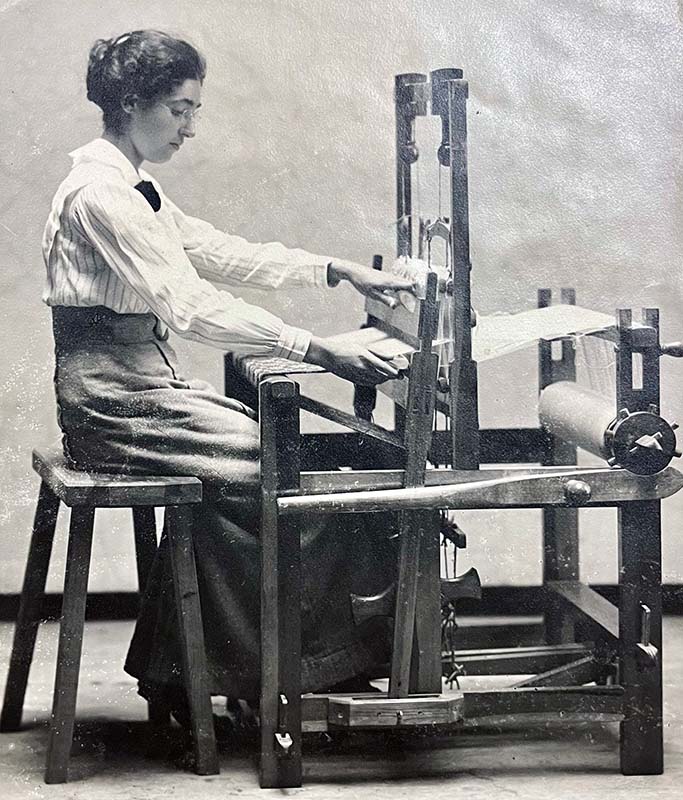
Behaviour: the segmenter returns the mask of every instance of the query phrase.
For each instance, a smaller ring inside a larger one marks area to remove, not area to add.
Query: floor
[[[129,622],[92,622],[87,625],[79,695],[78,717],[68,785],[48,786],[42,783],[57,631],[55,623],[42,625],[25,705],[24,725],[20,733],[0,735],[0,800],[34,798],[100,800],[127,800],[245,798],[282,795],[325,800],[335,798],[436,798],[445,792],[463,800],[494,800],[500,798],[551,800],[603,798],[679,798],[683,781],[683,617],[665,619],[665,775],[656,777],[623,777],[619,772],[619,747],[616,725],[472,732],[446,738],[396,740],[367,735],[360,739],[329,741],[317,734],[306,742],[304,788],[288,790],[259,790],[254,749],[247,742],[237,749],[221,747],[221,775],[202,778],[181,768],[181,731],[175,728],[159,739],[150,738],[145,706],[136,693],[135,682],[122,672],[121,664],[132,629]],[[0,686],[4,683],[13,626],[0,624]]]

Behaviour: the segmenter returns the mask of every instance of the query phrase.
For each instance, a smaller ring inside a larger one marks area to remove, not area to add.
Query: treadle
[[[444,725],[452,725],[463,720],[464,699],[462,694],[444,695],[417,695],[401,698],[390,698],[386,695],[367,694],[369,695],[329,696],[327,721],[330,727],[364,728],[385,728]]]

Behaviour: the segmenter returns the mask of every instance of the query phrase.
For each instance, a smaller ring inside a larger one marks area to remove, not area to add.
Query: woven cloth
[[[614,316],[573,305],[556,304],[548,307],[512,314],[497,314],[478,317],[478,321],[472,332],[473,359],[482,362],[505,355],[535,344],[540,340],[550,340],[601,333],[608,334],[616,329]],[[236,359],[239,368],[248,380],[255,385],[264,377],[269,375],[323,372],[322,367],[280,358],[258,357],[252,356]],[[376,328],[371,327],[346,332],[330,338],[337,340],[362,345],[381,357],[388,358],[413,353],[413,348],[404,342]]]

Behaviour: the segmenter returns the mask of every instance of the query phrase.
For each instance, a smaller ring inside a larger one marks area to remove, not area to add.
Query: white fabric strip
[[[540,340],[552,340],[570,337],[580,337],[593,334],[614,335],[615,323],[613,316],[578,306],[558,304],[549,307],[512,314],[479,315],[477,324],[473,329],[473,359],[478,362],[494,359],[535,344]],[[400,339],[391,336],[378,328],[369,327],[336,335],[332,338],[340,342],[360,344],[384,358],[390,359],[400,355],[408,355],[414,351],[413,347]],[[444,341],[436,340],[433,344],[438,347]]]

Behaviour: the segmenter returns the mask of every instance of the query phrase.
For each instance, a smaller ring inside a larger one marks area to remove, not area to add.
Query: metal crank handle
[[[683,342],[679,341],[680,342],[675,342],[664,345],[661,345],[659,349],[660,355],[666,355],[674,357],[679,358],[683,357]]]

